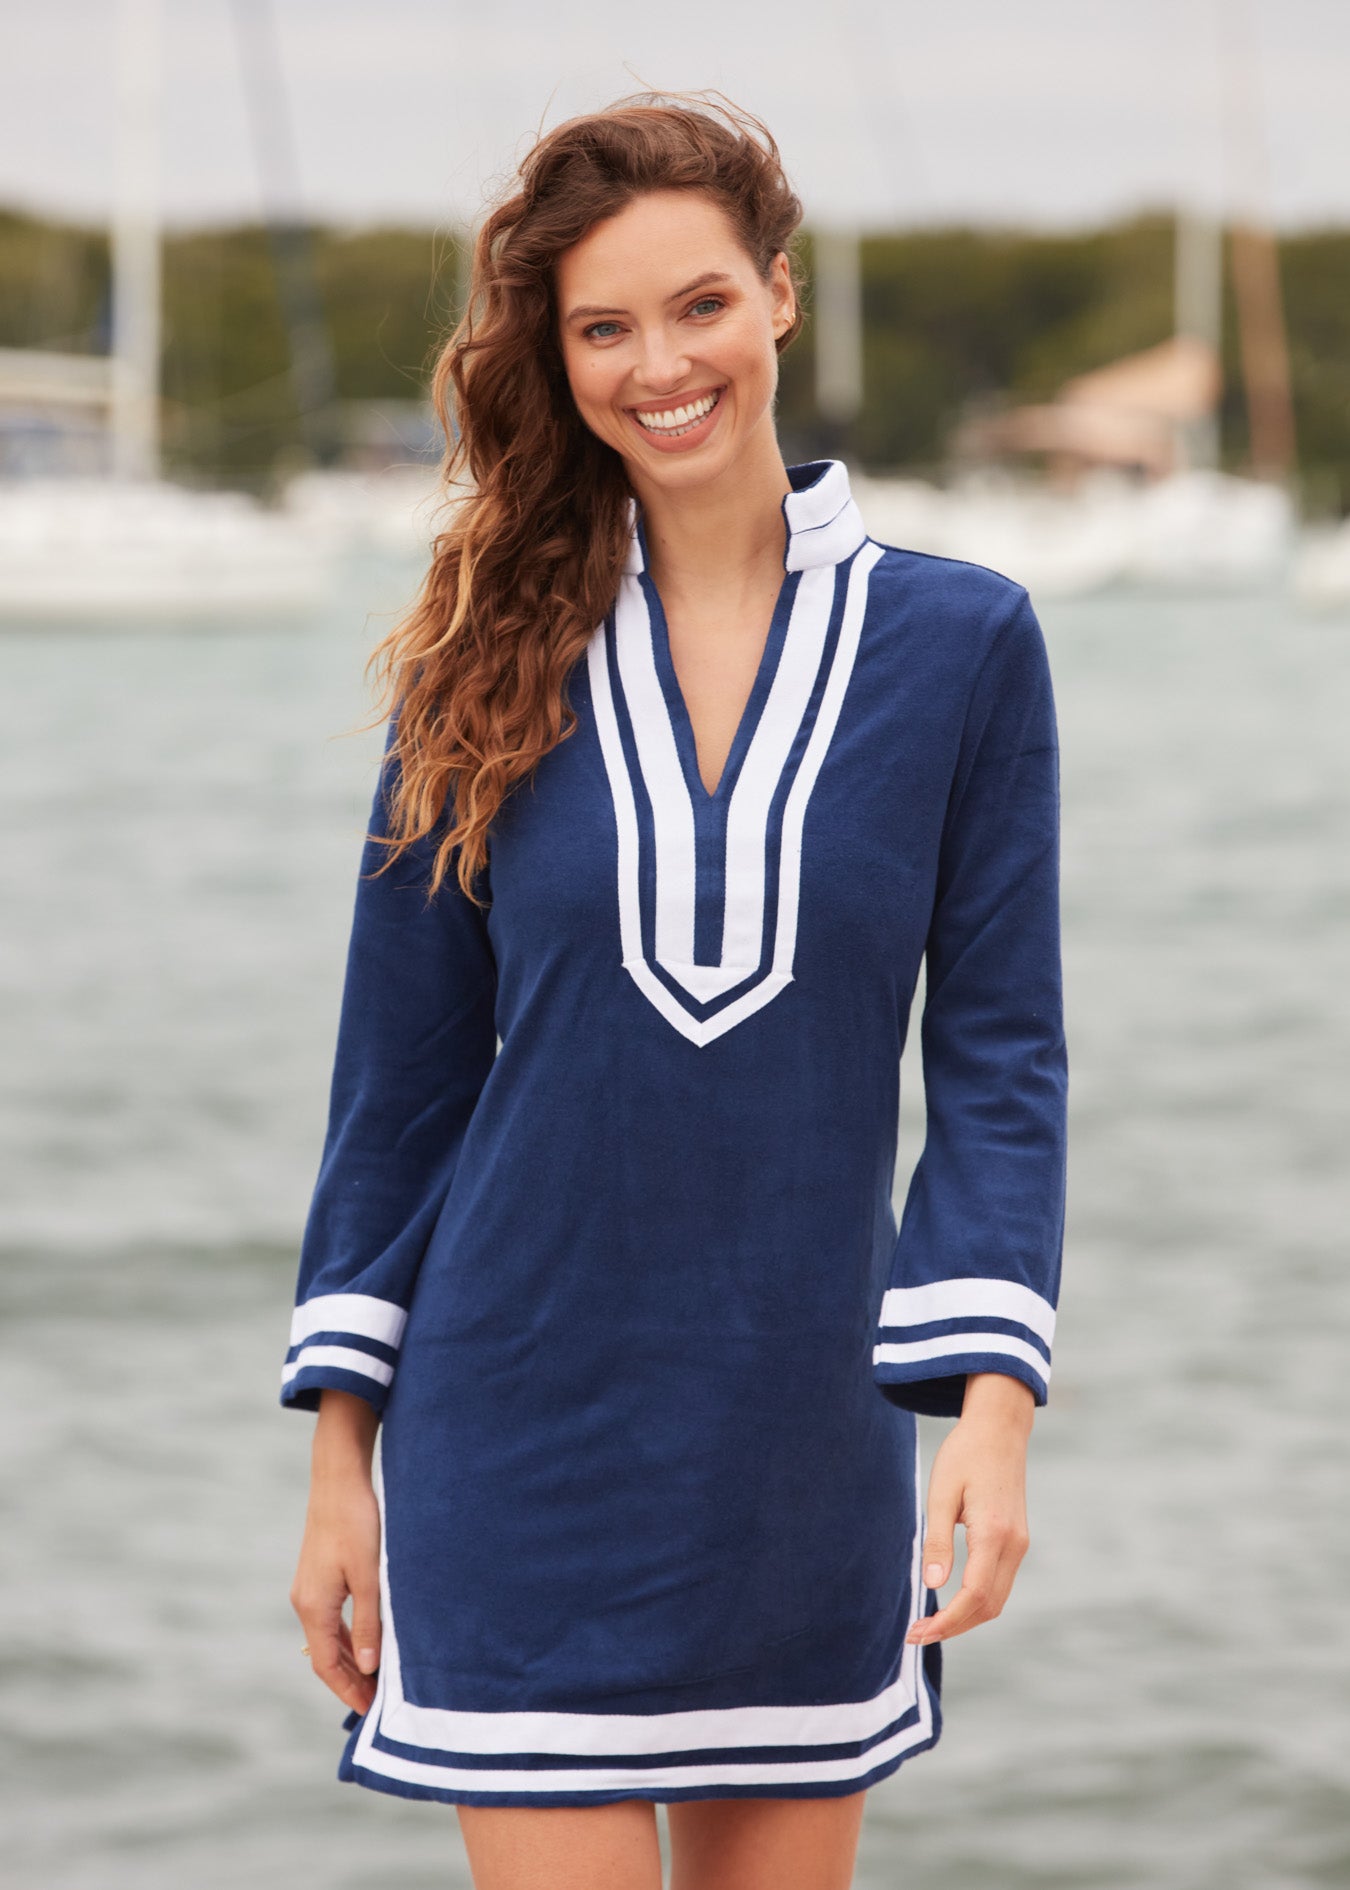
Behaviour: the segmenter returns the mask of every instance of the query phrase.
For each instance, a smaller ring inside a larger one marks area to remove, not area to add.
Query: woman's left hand
[[[961,1415],[936,1452],[929,1481],[926,1535],[921,1559],[925,1586],[939,1589],[952,1573],[954,1528],[959,1522],[966,1530],[967,1557],[961,1588],[951,1601],[932,1615],[920,1616],[906,1635],[907,1643],[920,1644],[947,1639],[1000,1615],[1029,1544],[1025,1494],[1026,1451],[1035,1405],[1030,1387],[1010,1374],[991,1372],[968,1376]]]

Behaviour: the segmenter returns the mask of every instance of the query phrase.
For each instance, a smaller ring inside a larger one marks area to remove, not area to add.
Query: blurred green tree
[[[791,459],[841,447],[869,472],[941,476],[951,429],[974,402],[1048,399],[1065,379],[1166,338],[1173,321],[1173,219],[1152,210],[1105,228],[1059,233],[955,227],[872,234],[862,244],[865,400],[842,440],[822,429],[815,414],[812,303],[808,280],[805,330],[782,360],[778,415],[785,450]],[[265,229],[258,224],[169,232],[164,242],[164,461],[169,475],[264,488],[304,454],[304,430],[290,379],[287,336]],[[318,227],[313,233],[314,264],[335,360],[338,403],[424,404],[430,368],[456,313],[460,237],[452,229]],[[1292,362],[1301,485],[1316,511],[1350,510],[1350,231],[1330,228],[1281,236],[1279,250]],[[0,346],[102,351],[107,345],[108,245],[105,230],[41,219],[0,210]],[[1221,412],[1222,463],[1236,468],[1246,453],[1246,429],[1231,281],[1225,291],[1225,394]],[[808,230],[799,239],[809,279],[813,248]]]

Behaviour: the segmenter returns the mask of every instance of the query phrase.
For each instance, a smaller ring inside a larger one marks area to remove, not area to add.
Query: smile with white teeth
[[[632,410],[636,419],[648,431],[673,438],[687,432],[702,421],[717,403],[721,389],[698,400],[671,410],[659,411]]]

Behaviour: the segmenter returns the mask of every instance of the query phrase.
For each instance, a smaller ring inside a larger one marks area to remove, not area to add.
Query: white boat
[[[1191,468],[1163,479],[1139,491],[1134,512],[1135,538],[1127,574],[1133,581],[1155,587],[1215,591],[1287,584],[1299,529],[1297,512],[1287,489],[1274,481],[1230,475],[1213,468]]]
[[[109,473],[0,479],[0,621],[12,624],[76,617],[83,622],[159,621],[165,623],[258,612],[312,612],[326,598],[339,561],[333,542],[242,492],[189,488],[159,476],[160,238],[157,172],[161,0],[119,0],[117,105],[118,149],[116,206],[112,226],[112,347],[108,357],[58,355],[42,349],[0,350],[0,398],[53,413],[72,412],[105,416]]]
[[[73,619],[82,623],[178,625],[187,621],[317,612],[328,597],[340,562],[337,548],[241,492],[190,490],[162,480],[50,477],[0,482],[0,622],[10,626]]]
[[[334,468],[310,469],[289,478],[282,500],[283,514],[309,538],[342,554],[372,552],[399,557],[427,559],[434,534],[443,525],[443,498],[439,486],[439,467],[411,463],[372,470]]]
[[[859,502],[875,538],[902,547],[985,564],[1025,585],[1036,596],[1072,596],[1121,585],[1170,590],[1207,590],[1281,583],[1286,579],[1295,544],[1296,521],[1293,506],[1282,488],[1208,469],[1183,470],[1144,485],[1105,469],[1086,474],[1073,489],[1059,490],[1037,481],[991,469],[966,475],[944,488],[913,480],[855,479]]]
[[[1224,473],[1218,467],[1218,417],[1222,386],[1224,221],[1214,212],[1179,203],[1175,229],[1173,326],[1167,339],[1065,380],[1052,398],[968,413],[951,440],[960,472],[941,489],[910,480],[872,480],[858,494],[872,532],[886,541],[990,565],[1043,596],[1072,595],[1120,584],[1176,592],[1293,585],[1305,598],[1350,596],[1350,542],[1343,534],[1304,546],[1290,480],[1295,459],[1290,371],[1275,243],[1269,220],[1251,200],[1227,220],[1248,415],[1250,477]],[[1026,470],[1028,455],[1045,456],[1052,476],[1045,481]],[[1243,120],[1244,152],[1250,157],[1259,141],[1259,127]],[[860,324],[856,294],[835,322]],[[856,373],[848,388],[847,412],[856,413],[861,390]]]
[[[1305,530],[1293,563],[1292,586],[1294,594],[1302,604],[1314,609],[1336,608],[1350,603],[1350,518],[1337,525],[1310,526]]]

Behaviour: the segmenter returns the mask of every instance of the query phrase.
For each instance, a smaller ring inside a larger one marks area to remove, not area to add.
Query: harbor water
[[[354,567],[322,616],[304,623],[11,627],[0,638],[0,774],[5,808],[0,1313],[6,1416],[0,1435],[2,1881],[16,1890],[220,1890],[283,1882],[324,1890],[469,1890],[454,1811],[336,1782],[344,1707],[312,1677],[287,1595],[302,1527],[312,1419],[277,1404],[301,1223],[318,1158],[350,903],[381,733],[342,734],[369,716],[361,665],[413,575],[374,561]],[[1350,1295],[1350,613],[1303,614],[1277,591],[1205,597],[1118,592],[1040,605],[1054,671],[1062,746],[1065,963],[1071,1105],[1068,1223],[1054,1382],[1031,1439],[1030,1550],[1003,1616],[946,1645],[944,1738],[870,1793],[856,1881],[872,1890],[1281,1890],[1350,1884],[1350,1526],[1345,1370]],[[897,1201],[923,1135],[917,1017],[906,1065]],[[923,1424],[928,1461],[944,1426]]]

